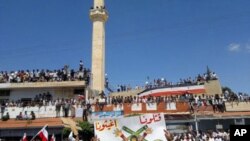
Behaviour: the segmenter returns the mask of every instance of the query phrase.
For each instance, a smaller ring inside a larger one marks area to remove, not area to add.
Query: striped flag
[[[55,134],[53,134],[50,139],[50,141],[56,141],[56,139],[54,135]]]
[[[22,141],[28,141],[27,138],[26,134],[25,132],[21,140]]]
[[[35,137],[39,136],[41,140],[42,138],[42,141],[49,141],[48,137],[48,133],[46,127],[47,129],[48,125],[46,125],[32,138],[31,141],[32,141],[36,138]]]
[[[71,130],[71,134],[70,132],[68,139],[70,140],[68,141],[75,141],[75,138],[73,136],[73,132]]]
[[[38,133],[38,135],[42,140],[43,141],[48,141],[48,133],[46,129],[47,126],[43,127]]]

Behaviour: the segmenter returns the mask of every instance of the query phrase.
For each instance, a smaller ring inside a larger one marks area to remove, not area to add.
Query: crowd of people
[[[34,112],[32,110],[29,115],[27,112],[28,111],[23,112],[25,113],[21,112],[16,116],[16,120],[35,120],[36,118],[36,116]],[[10,119],[10,116],[8,111],[4,116],[3,114],[1,119],[3,120],[1,121],[6,121]]]
[[[237,95],[236,96],[238,100],[235,100],[235,95],[230,94],[230,95],[223,94],[207,95],[204,94],[200,95],[188,94],[165,96],[152,96],[144,97],[146,96],[141,97],[137,96],[105,96],[104,94],[100,94],[99,98],[89,97],[87,100],[78,98],[66,99],[63,98],[53,99],[53,95],[48,92],[47,93],[39,94],[35,96],[33,100],[29,101],[23,101],[19,100],[15,101],[5,101],[1,103],[1,112],[7,107],[22,107],[39,106],[37,107],[46,106],[55,106],[56,110],[57,116],[61,116],[58,114],[63,111],[65,117],[68,117],[69,110],[74,110],[71,106],[77,105],[83,107],[88,111],[92,105],[97,105],[98,109],[102,111],[104,106],[112,104],[115,105],[121,105],[125,103],[131,104],[138,103],[144,103],[148,104],[152,103],[156,103],[158,104],[162,102],[166,103],[175,102],[184,102],[189,103],[191,113],[194,113],[196,109],[202,106],[209,106],[209,105],[213,107],[214,112],[226,112],[225,102],[229,102],[233,100],[237,102],[243,101],[248,102],[250,101],[250,97],[247,96]]]
[[[67,117],[71,116],[74,117],[75,115],[75,107],[77,106],[81,106],[81,108],[84,104],[82,99],[78,98],[67,99],[61,98],[53,99],[52,95],[49,92],[41,94],[37,95],[36,95],[34,99],[30,101],[23,101],[19,100],[15,101],[14,100],[8,101],[2,101],[1,106],[1,117],[7,116],[4,114],[5,109],[9,107],[18,107],[22,108],[29,107],[39,107],[39,108],[43,106],[55,106],[56,116],[57,117],[62,117],[60,116]],[[26,113],[28,112],[26,111],[22,112],[20,112],[19,115],[16,116],[16,119],[20,120],[23,119],[32,119],[35,117],[35,113],[33,112],[30,113],[30,115]],[[71,112],[71,115],[69,115],[69,112]],[[62,113],[63,115],[60,114]]]
[[[37,95],[35,95],[34,99],[33,99],[29,101],[23,101],[20,99],[15,101],[13,100],[8,100],[2,101],[2,106],[1,106],[3,109],[4,110],[3,106],[4,107],[24,107],[29,106],[27,107],[37,106],[41,107],[42,106],[52,105],[53,101],[53,97],[51,93],[49,92],[45,92],[47,93],[41,93]]]
[[[163,78],[154,79],[153,82],[146,81],[145,85],[145,89],[149,89],[162,87],[166,87],[181,86],[185,86],[201,84],[205,82],[206,81],[213,80],[217,80],[218,78],[215,72],[212,72],[208,71],[208,72],[203,74],[202,76],[201,74],[197,75],[193,80],[191,77],[184,79],[180,79],[179,82],[174,83],[170,81],[167,81],[167,79]]]
[[[227,132],[223,130],[219,130],[215,131],[210,130],[208,131],[199,131],[198,134],[195,132],[194,131],[190,131],[186,133],[179,133],[181,134],[173,133],[169,133],[168,137],[168,141],[228,141],[230,140],[230,136],[229,132]]]
[[[23,112],[18,113],[20,114],[16,116],[16,120],[35,120],[36,118],[36,116],[34,112],[32,110],[29,115],[26,110],[23,114]],[[8,112],[7,114],[9,114]]]
[[[86,101],[86,103],[91,105],[95,104],[99,106],[102,111],[104,105],[111,105],[109,104],[117,105],[121,105],[125,103],[133,104],[136,103],[145,103],[149,104],[152,103],[156,103],[158,104],[162,102],[167,103],[165,104],[172,102],[184,102],[189,103],[190,111],[192,113],[193,113],[202,106],[212,106],[213,108],[214,113],[218,112],[222,113],[226,111],[225,102],[230,102],[233,100],[232,99],[237,102],[245,101],[246,102],[250,102],[250,97],[248,96],[244,96],[240,95],[230,94],[231,95],[223,94],[206,95],[204,94],[200,95],[196,95],[188,93],[180,95],[162,96],[149,96],[145,97],[145,96],[141,97],[137,95],[138,96],[110,96],[100,95],[100,97],[96,99],[94,97],[90,98]]]
[[[65,65],[63,68],[54,70],[44,69],[23,70],[13,71],[0,71],[0,83],[14,83],[33,82],[44,82],[63,81],[70,81],[81,80],[85,80],[87,84],[89,84],[91,73],[89,69],[84,68],[83,63],[84,62],[80,61],[79,68],[78,70],[70,69],[68,65]]]
[[[92,97],[86,100],[78,98],[66,99],[61,98],[55,99],[53,97],[49,92],[43,93],[36,95],[32,101],[28,104],[24,104],[21,102],[14,102],[6,101],[2,104],[1,108],[5,106],[32,106],[31,103],[35,103],[35,106],[55,106],[56,112],[56,117],[61,117],[60,113],[63,112],[64,117],[74,116],[75,111],[74,107],[77,105],[83,107],[83,120],[88,120],[88,114],[91,114],[91,105],[98,105],[100,110],[102,110],[104,105],[112,104],[117,105],[127,103],[131,104],[138,103],[146,103],[146,104],[163,102],[167,103],[172,102],[186,102],[190,104],[190,111],[195,113],[195,107],[203,106],[207,106],[209,105],[213,106],[214,112],[225,112],[225,107],[224,102],[232,100],[236,101],[236,98],[240,102],[246,102],[250,101],[250,97],[242,94],[234,95],[236,94],[229,94],[225,93],[220,95],[217,94],[213,95],[199,95],[189,94],[165,96],[160,97],[160,96],[156,97],[152,96],[147,97],[131,96],[106,96],[102,92],[98,98]],[[222,131],[204,131],[194,132],[190,132],[178,134],[176,133],[171,133],[165,130],[165,135],[168,141],[229,141],[229,133],[221,130]],[[16,116],[16,120],[32,120],[36,119],[36,115],[32,111],[29,115],[26,111],[24,113],[20,112],[20,114]],[[9,113],[5,114],[7,115],[2,116],[2,120],[9,120]],[[91,140],[96,141],[99,139],[95,137]],[[142,138],[138,138],[137,141],[141,141]],[[69,115],[69,111],[71,111],[71,115]],[[123,140],[126,141],[126,139]]]
[[[189,131],[185,133],[171,133],[167,130],[164,130],[164,134],[167,141],[230,141],[230,133],[223,130],[219,130],[213,131],[214,130],[203,131],[199,131],[198,134],[194,131]],[[134,136],[133,141],[142,141],[144,140],[144,136],[140,136],[139,137],[135,137]],[[99,140],[101,139],[96,136],[92,138],[91,141],[101,141]],[[124,138],[123,137],[123,141],[128,141],[128,139]]]
[[[129,85],[118,85],[117,88],[117,92],[121,92],[128,91],[132,90],[132,87]]]
[[[75,111],[74,107],[79,106],[83,108],[83,118],[87,121],[87,115],[92,112],[91,106],[96,105],[97,110],[102,111],[105,105],[112,105],[110,104],[121,106],[125,103],[130,104],[146,103],[147,104],[156,103],[158,104],[162,102],[168,104],[170,103],[183,102],[189,103],[190,111],[192,113],[196,112],[197,109],[202,106],[212,106],[214,112],[220,112],[222,113],[226,111],[225,102],[232,102],[230,101],[239,102],[250,102],[250,97],[245,95],[239,94],[240,95],[233,94],[229,94],[225,93],[220,95],[219,94],[211,95],[204,95],[206,94],[198,95],[190,94],[188,93],[180,95],[160,96],[152,96],[144,97],[146,96],[141,97],[137,95],[135,96],[107,96],[106,97],[104,93],[100,93],[99,97],[90,97],[86,100],[83,98],[76,98],[68,99],[60,98],[54,99],[51,93],[47,92],[46,93],[42,93],[35,96],[33,100],[29,101],[23,101],[19,100],[15,101],[3,101],[1,104],[1,111],[4,111],[6,107],[26,107],[26,106],[30,107],[35,106],[39,107],[44,106],[55,106],[56,113],[56,117],[61,117],[60,113],[62,112],[64,117],[69,117],[69,110],[74,118]]]
[[[63,114],[63,117],[67,117],[72,116],[70,117],[75,117],[75,106],[79,106],[83,107],[84,103],[83,104],[83,100],[79,99],[78,100],[76,99],[65,99],[61,98],[63,99],[59,99],[55,100],[52,104],[55,106],[56,112],[56,117],[60,117],[61,116],[60,114],[62,110]],[[69,110],[71,113],[71,115],[69,115]]]
[[[214,94],[216,95],[208,96],[203,96],[205,95],[200,96],[194,95],[196,96],[191,96],[189,99],[190,109],[191,113],[193,113],[196,111],[194,110],[197,109],[201,106],[206,106],[211,105],[213,107],[213,111],[216,112],[220,112],[222,113],[226,111],[225,103],[227,100],[227,98],[222,95]],[[196,107],[195,109],[195,105]]]
[[[179,81],[174,83],[174,82],[169,81],[165,78],[157,78],[152,81],[149,80],[149,77],[147,77],[147,80],[143,86],[136,85],[135,87],[130,87],[132,86],[128,84],[128,85],[123,84],[119,85],[118,84],[116,88],[111,87],[111,86],[107,77],[105,79],[105,87],[108,88],[109,91],[114,92],[114,91],[118,92],[122,92],[126,91],[143,89],[148,90],[156,88],[169,87],[175,87],[184,86],[197,85],[204,84],[204,82],[207,82],[211,80],[217,80],[218,78],[216,73],[215,72],[211,72],[208,68],[208,71],[202,75],[203,74],[199,74],[194,78],[189,77],[185,79],[179,79]]]

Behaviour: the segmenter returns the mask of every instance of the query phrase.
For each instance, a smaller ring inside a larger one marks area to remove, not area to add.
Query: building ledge
[[[85,85],[85,81],[63,81],[61,82],[32,82],[16,83],[0,83],[0,90],[3,89],[16,89],[33,88],[52,88],[69,87],[84,87]]]
[[[0,121],[0,129],[14,129],[23,128],[21,129],[28,128],[41,128],[45,125],[48,124],[49,127],[62,127],[60,128],[64,127],[63,123],[60,118],[46,118],[42,119],[28,120],[19,120],[11,119],[7,121]]]

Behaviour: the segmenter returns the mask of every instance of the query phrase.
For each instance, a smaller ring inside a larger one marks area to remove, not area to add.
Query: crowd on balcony
[[[131,104],[140,103],[147,103],[145,104],[155,103],[159,104],[159,103],[163,102],[167,104],[173,102],[185,102],[189,103],[191,113],[196,112],[194,111],[198,109],[202,106],[212,106],[215,113],[217,112],[222,113],[226,111],[225,102],[229,102],[233,100],[238,102],[247,101],[245,102],[250,102],[250,97],[247,95],[243,96],[239,94],[238,96],[237,94],[235,99],[235,95],[231,94],[230,95],[224,94],[205,95],[205,94],[200,95],[196,95],[188,93],[180,95],[160,96],[150,96],[150,95],[146,97],[145,96],[141,97],[137,96],[109,96],[107,97],[103,95],[99,95],[101,96],[95,100],[94,97],[90,98],[86,101],[86,103],[91,105],[95,104],[99,106],[101,110],[103,109],[103,105],[111,105],[109,104],[117,105],[121,105],[125,103]]]
[[[202,75],[203,74],[199,74],[194,78],[189,77],[187,78],[183,78],[179,79],[179,81],[174,83],[174,82],[169,81],[165,78],[157,78],[152,80],[154,81],[150,81],[149,77],[147,77],[147,80],[144,85],[140,86],[136,85],[135,87],[130,87],[132,86],[128,84],[128,85],[123,84],[117,85],[116,89],[114,86],[114,88],[109,84],[109,80],[107,76],[105,78],[105,86],[109,91],[114,92],[114,91],[119,92],[123,92],[132,90],[136,90],[145,89],[145,91],[156,88],[171,87],[176,87],[185,86],[196,85],[205,84],[203,83],[212,80],[217,80],[218,78],[216,73],[215,72],[211,72],[207,67],[207,72]]]
[[[81,80],[85,80],[87,84],[89,84],[91,73],[89,69],[85,68],[84,69],[83,63],[84,62],[80,61],[78,70],[70,69],[68,65],[65,65],[63,68],[54,70],[42,69],[25,70],[11,71],[0,71],[0,83],[14,83],[33,82],[44,82],[63,81],[70,81]]]
[[[16,120],[35,120],[36,118],[35,114],[32,110],[29,115],[26,110],[23,114],[23,112],[18,113],[20,114],[16,116]]]
[[[250,98],[248,94],[244,93],[237,93],[239,94],[233,93],[228,93],[227,90],[224,94],[226,98],[227,96],[228,102],[249,102],[250,100]]]
[[[132,90],[132,87],[129,85],[118,85],[117,88],[117,92],[121,92],[128,91]]]
[[[216,112],[220,112],[222,113],[226,111],[225,103],[227,100],[227,98],[222,95],[214,94],[216,95],[208,96],[203,96],[205,95],[199,96],[195,95],[194,97],[193,95],[189,98],[190,110],[193,114],[194,113],[196,108],[196,110],[200,108],[198,107],[205,106],[211,105],[213,107],[213,111]]]
[[[15,100],[10,100],[2,102],[2,106],[0,107],[23,107],[30,106],[28,107],[36,106],[40,106],[38,107],[51,105],[55,102],[53,102],[53,97],[51,93],[49,92],[45,92],[47,93],[41,93],[37,95],[35,95],[34,99],[30,101],[24,100],[26,101],[21,100],[21,99],[14,101]]]
[[[66,99],[62,98],[54,99],[52,95],[48,91],[47,93],[39,94],[35,96],[33,100],[29,101],[23,101],[19,100],[15,101],[5,101],[1,103],[1,112],[7,107],[29,107],[35,106],[39,107],[44,106],[55,106],[56,114],[57,117],[60,116],[60,112],[63,112],[63,116],[68,117],[69,115],[69,110],[73,114],[70,116],[74,116],[74,108],[76,105],[82,107],[84,110],[85,119],[88,113],[91,112],[91,106],[96,105],[97,111],[102,111],[105,105],[109,105],[112,104],[116,106],[120,106],[124,104],[136,104],[141,103],[150,104],[154,103],[158,104],[163,102],[167,105],[167,104],[179,102],[184,102],[189,103],[190,111],[192,113],[196,112],[199,108],[203,106],[203,107],[212,106],[214,112],[222,113],[226,111],[225,102],[229,102],[233,100],[237,102],[250,102],[250,97],[242,94],[237,95],[231,94],[226,94],[226,93],[219,95],[220,94],[210,95],[196,95],[187,93],[181,95],[159,96],[152,96],[144,97],[146,96],[141,97],[137,96],[106,96],[102,92],[98,98],[91,97],[86,100],[86,102],[84,98],[78,98]]]
[[[145,86],[146,89],[158,88],[163,87],[168,87],[181,86],[185,86],[201,84],[205,82],[206,81],[213,80],[217,80],[218,78],[215,72],[212,72],[208,71],[208,72],[203,74],[203,75],[200,74],[193,79],[190,77],[185,79],[181,79],[177,82],[175,83],[168,81],[166,80],[168,79],[162,78],[154,79],[153,82],[146,81]]]
[[[109,89],[109,91],[113,92],[114,91],[119,92],[123,92],[133,90],[146,89],[145,91],[156,88],[171,87],[187,86],[194,85],[204,84],[204,82],[206,82],[210,80],[217,80],[218,78],[216,73],[215,72],[211,72],[208,68],[207,71],[207,72],[203,74],[199,74],[194,78],[189,77],[187,78],[182,78],[177,82],[174,83],[174,82],[169,81],[165,78],[156,78],[151,81],[150,81],[148,76],[147,79],[147,80],[144,85],[140,86],[136,85],[133,89],[129,84],[127,85],[123,84],[117,85],[117,87],[113,89],[109,83],[109,81],[108,77],[105,77],[105,87]]]
[[[57,117],[64,116],[62,117],[67,117],[71,116],[74,117],[75,115],[75,106],[81,106],[81,107],[86,104],[84,104],[82,99],[76,99],[78,98],[72,99],[66,99],[62,98],[54,99],[54,101],[50,95],[49,97],[49,93],[42,95],[40,94],[35,97],[34,100],[30,101],[23,101],[19,100],[15,101],[5,101],[1,103],[1,117],[5,118],[7,115],[12,113],[8,113],[4,115],[5,108],[12,107],[17,107],[22,108],[29,107],[39,107],[39,108],[43,106],[55,106],[56,116]],[[32,121],[36,117],[33,111],[29,115],[28,113],[24,111],[25,112],[20,112],[16,117],[17,120],[26,120],[31,119]],[[71,111],[71,115],[69,114]],[[59,114],[62,113],[63,115]]]

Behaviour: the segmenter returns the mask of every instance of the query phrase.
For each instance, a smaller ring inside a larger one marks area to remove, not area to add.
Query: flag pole
[[[34,137],[29,141],[33,141],[40,131],[48,126],[48,124],[46,124]]]

